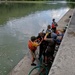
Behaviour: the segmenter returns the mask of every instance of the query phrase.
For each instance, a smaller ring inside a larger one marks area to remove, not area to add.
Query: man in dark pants
[[[39,47],[39,61],[43,54],[44,57],[44,60],[42,61],[45,61],[45,51],[47,47],[47,41],[43,40]]]
[[[43,54],[45,60],[45,51],[47,47],[47,42],[44,40],[43,40],[39,46],[39,59],[38,57],[39,61]],[[41,33],[43,32],[39,33],[38,37],[37,38],[41,40],[43,37],[44,39],[45,34],[46,33]]]
[[[46,59],[45,63],[48,63],[48,56],[52,62],[54,60],[54,56],[53,56],[55,48],[56,43],[52,37],[51,38],[51,33],[46,33],[45,38],[44,36],[44,40],[48,42],[48,43],[45,53],[45,61]]]

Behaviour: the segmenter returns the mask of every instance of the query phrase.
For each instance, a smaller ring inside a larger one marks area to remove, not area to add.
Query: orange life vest
[[[34,47],[32,41],[28,41],[28,48],[33,51],[34,51],[38,48],[36,47]]]

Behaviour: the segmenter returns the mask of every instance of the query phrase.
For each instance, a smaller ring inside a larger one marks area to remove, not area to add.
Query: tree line
[[[0,0],[1,1],[61,1],[59,0]],[[64,1],[66,0],[61,0]]]
[[[0,0],[1,1],[61,1],[59,0]],[[61,0],[64,1],[69,1],[74,2],[75,0]]]

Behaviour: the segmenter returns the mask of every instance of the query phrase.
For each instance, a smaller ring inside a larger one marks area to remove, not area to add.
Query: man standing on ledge
[[[58,25],[55,21],[55,19],[53,19],[52,22],[52,29],[54,33],[56,33],[56,29]]]

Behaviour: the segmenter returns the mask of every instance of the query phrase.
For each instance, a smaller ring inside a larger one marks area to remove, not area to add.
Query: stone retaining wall
[[[75,75],[75,9],[72,16],[72,17],[69,23],[69,26],[66,32],[61,44],[56,56],[50,71],[49,74],[50,75]]]

